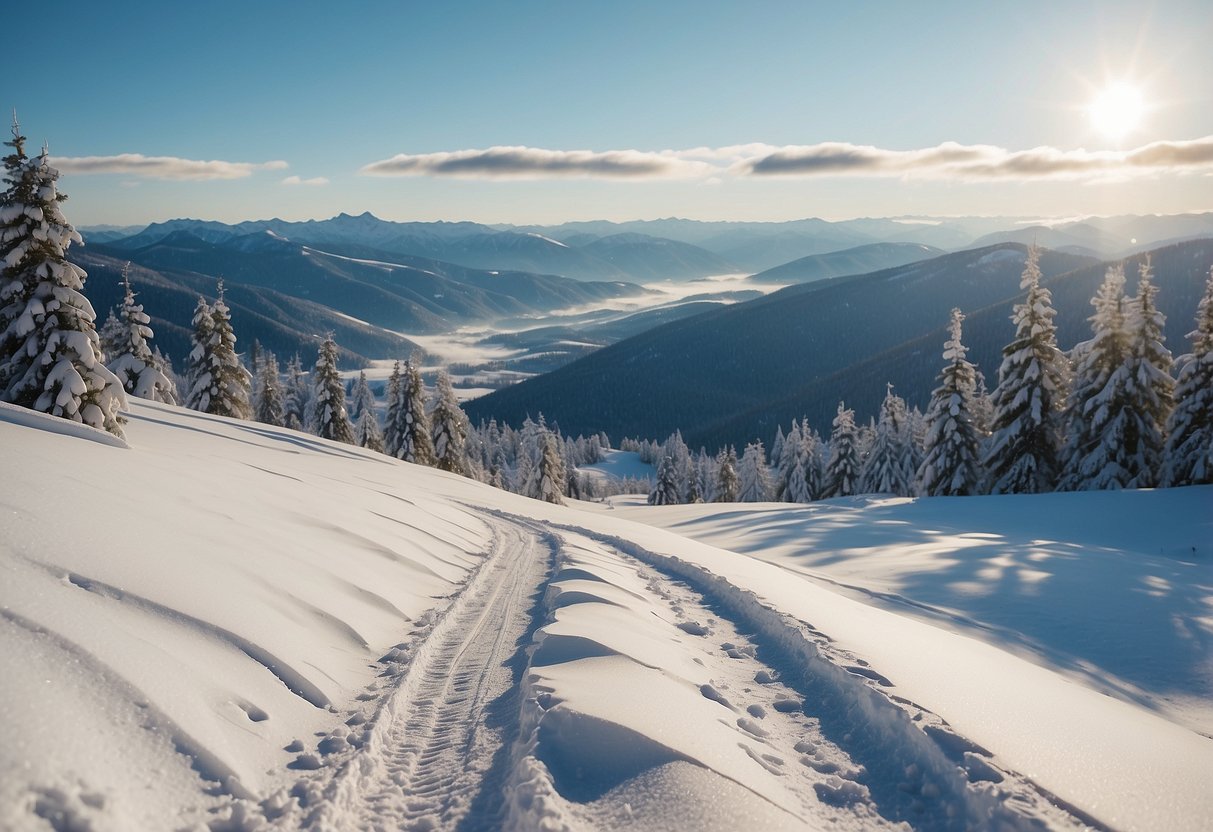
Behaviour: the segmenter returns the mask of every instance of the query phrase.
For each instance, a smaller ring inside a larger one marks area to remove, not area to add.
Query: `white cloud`
[[[51,157],[51,163],[63,173],[80,175],[95,174],[124,174],[156,179],[193,181],[238,179],[247,177],[259,170],[281,170],[290,167],[285,161],[277,160],[261,163],[232,162],[217,160],[195,160],[166,156],[145,156],[141,154],[120,154],[115,156]]]
[[[905,151],[888,150],[871,146],[836,143],[784,147],[734,164],[735,174],[757,176],[882,176],[915,177],[964,181],[989,180],[1066,180],[1127,178],[1145,175],[1206,172],[1213,169],[1213,136],[1190,141],[1159,141],[1128,151],[1061,150],[1050,146],[1015,152],[991,145],[961,145],[950,141],[928,148]]]
[[[316,177],[304,179],[296,175],[292,175],[283,179],[281,184],[289,186],[323,186],[329,184],[329,180],[325,177]]]
[[[499,146],[481,150],[466,150],[409,155],[402,154],[364,166],[359,173],[372,176],[446,176],[476,178],[513,178],[531,179],[572,177],[622,179],[692,178],[709,174],[717,168],[705,162],[689,160],[672,151],[651,152],[632,150],[593,151],[583,150],[563,151],[519,146],[507,147]]]

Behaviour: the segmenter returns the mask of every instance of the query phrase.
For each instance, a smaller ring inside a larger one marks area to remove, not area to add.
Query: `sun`
[[[1091,102],[1088,107],[1088,114],[1094,128],[1109,139],[1118,140],[1134,130],[1141,124],[1146,109],[1143,96],[1139,87],[1126,83],[1115,83],[1104,88]]]

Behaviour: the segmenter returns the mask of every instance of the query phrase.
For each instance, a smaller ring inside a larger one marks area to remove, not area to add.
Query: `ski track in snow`
[[[828,636],[763,604],[759,599],[692,563],[647,551],[632,542],[577,528],[564,530],[585,536],[623,561],[637,563],[650,591],[667,603],[681,632],[711,640],[718,655],[735,664],[718,685],[705,686],[701,694],[732,711],[752,759],[773,774],[786,776],[805,809],[801,820],[812,825],[837,824],[841,819],[830,807],[846,808],[863,829],[902,823],[919,830],[1083,828],[1107,828],[1096,819],[1068,806],[1021,775],[998,768],[991,752],[958,735],[941,718],[886,690],[892,685],[875,670],[832,653]]]
[[[315,769],[314,777],[301,779],[289,793],[271,796],[256,808],[249,802],[236,802],[230,816],[212,824],[214,830],[256,829],[267,819],[280,828],[392,830],[497,829],[502,825],[504,782],[519,713],[518,690],[527,645],[535,625],[535,608],[552,564],[551,543],[522,526],[496,524],[493,553],[433,625],[421,620],[413,644],[402,643],[383,657],[384,677],[392,677],[386,695],[378,682],[359,698],[379,706],[369,720],[359,711],[318,743],[316,754],[302,753],[293,765],[302,770]],[[402,674],[393,668],[401,661],[408,662]]]
[[[585,584],[604,581],[597,571],[625,576],[613,591],[632,594],[652,614],[638,617],[657,641],[675,643],[707,680],[698,685],[676,680],[719,709],[715,721],[731,732],[746,759],[718,766],[673,745],[651,770],[640,763],[640,774],[690,763],[715,772],[721,795],[741,787],[770,804],[768,824],[789,828],[957,830],[971,828],[1026,829],[1100,827],[1099,821],[1068,809],[1025,778],[997,767],[992,754],[953,732],[942,719],[887,691],[890,684],[879,672],[831,649],[828,636],[763,605],[758,599],[691,563],[649,552],[633,543],[575,527],[557,527],[490,510],[495,539],[492,554],[443,612],[431,620],[417,620],[413,639],[383,656],[381,679],[360,697],[367,705],[318,742],[314,755],[298,742],[300,779],[293,788],[260,801],[234,800],[230,814],[211,823],[213,832],[276,828],[427,830],[679,828],[666,817],[646,817],[644,805],[632,808],[630,776],[601,790],[579,788],[575,750],[560,748],[567,711],[543,730],[564,692],[541,681],[544,668],[612,653],[586,636],[544,632],[557,623],[557,610],[604,600]],[[612,726],[623,743],[626,748],[628,727]]]

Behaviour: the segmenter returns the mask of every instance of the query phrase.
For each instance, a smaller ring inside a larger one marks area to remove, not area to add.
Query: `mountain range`
[[[230,223],[185,219],[156,223],[124,237],[125,229],[108,226],[83,230],[88,241],[136,251],[182,230],[207,242],[221,243],[267,231],[287,240],[344,256],[360,257],[359,251],[372,251],[392,257],[409,256],[486,270],[509,270],[558,275],[581,280],[631,281],[682,280],[721,274],[762,272],[798,259],[881,243],[916,244],[953,252],[1003,242],[1038,243],[1049,248],[1108,259],[1187,239],[1213,236],[1213,213],[1158,216],[1092,217],[1060,221],[1028,217],[928,217],[864,218],[833,222],[815,218],[783,222],[706,222],[674,218],[617,223],[604,221],[572,222],[554,226],[492,226],[469,222],[390,222],[366,213],[356,216],[342,214],[330,219],[294,222],[277,219]]]
[[[1001,348],[1014,335],[1009,315],[1018,297],[1026,247],[1015,243],[1003,243],[871,273],[791,286],[756,300],[718,309],[658,327],[598,351],[560,369],[467,403],[472,420],[494,417],[514,424],[540,412],[572,434],[605,429],[610,435],[661,438],[680,428],[691,445],[740,444],[758,437],[768,442],[778,426],[806,414],[812,426],[827,433],[840,398],[864,420],[875,414],[889,381],[911,405],[925,406],[939,369],[949,311],[954,305],[967,313],[965,341],[992,388],[996,383]],[[1183,352],[1209,265],[1213,262],[1213,240],[1196,240],[1153,251],[1159,307],[1168,317],[1166,335],[1172,351]],[[1059,340],[1065,349],[1088,336],[1089,303],[1108,265],[1087,256],[1045,250],[1040,265],[1058,308]],[[1134,291],[1138,256],[1128,261],[1129,291]]]

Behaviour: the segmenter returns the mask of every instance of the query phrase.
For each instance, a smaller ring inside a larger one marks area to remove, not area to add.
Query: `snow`
[[[0,441],[7,475],[0,487],[0,726],[0,828],[457,828],[674,829],[1073,828],[1087,821],[1122,829],[1199,828],[1213,814],[1210,673],[1210,487],[1156,491],[920,500],[855,498],[801,506],[769,504],[643,507],[634,499],[559,507],[286,430],[132,400],[124,448],[72,423],[0,407]],[[614,451],[602,467],[634,475],[634,455]]]
[[[602,461],[576,468],[578,473],[586,475],[596,482],[619,481],[626,479],[653,479],[656,474],[654,466],[641,460],[637,452],[609,449],[604,451]]]

